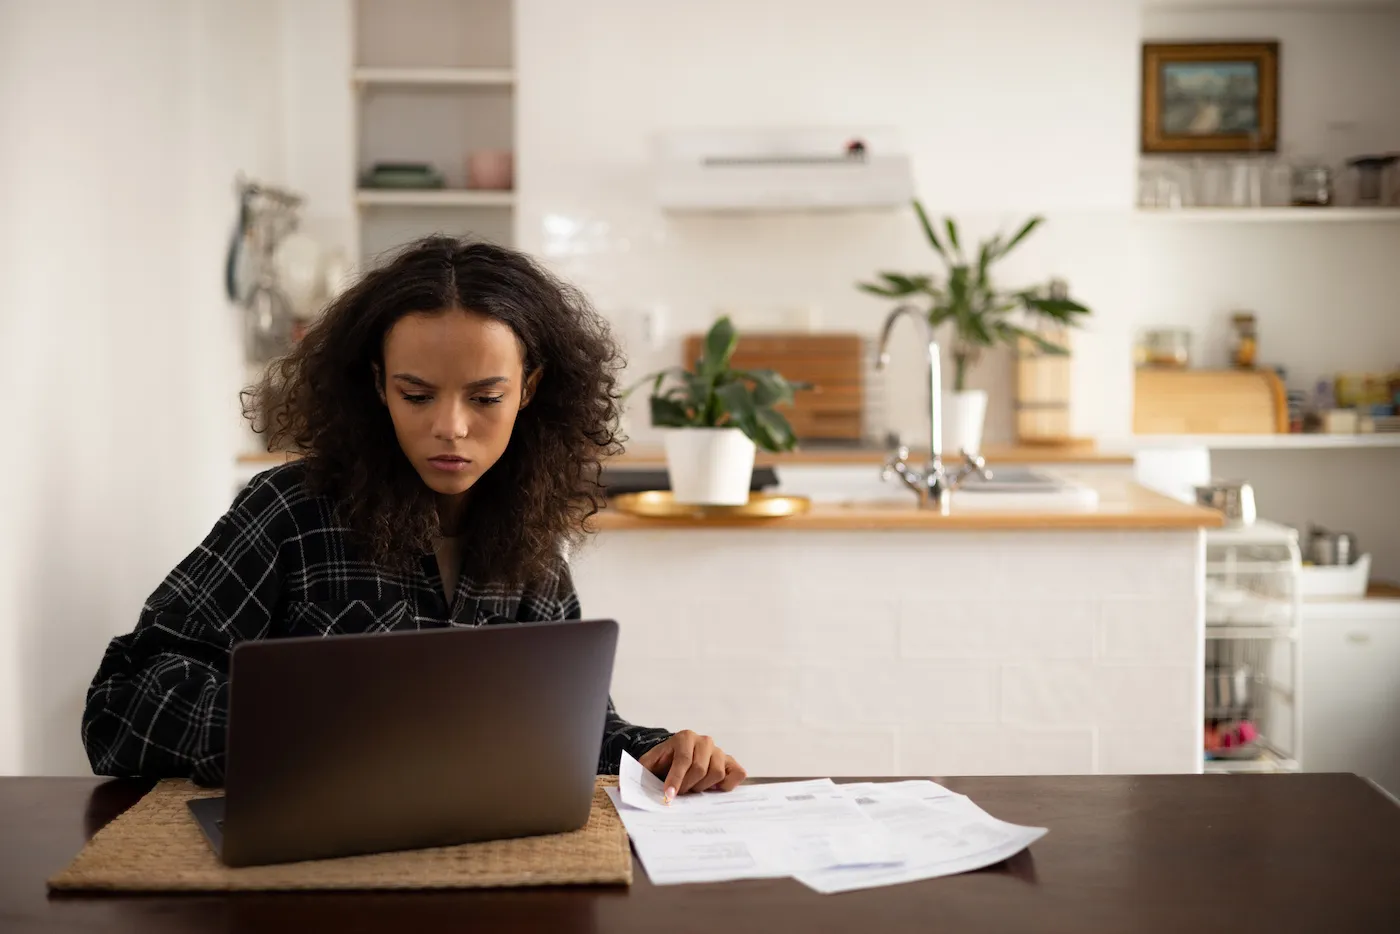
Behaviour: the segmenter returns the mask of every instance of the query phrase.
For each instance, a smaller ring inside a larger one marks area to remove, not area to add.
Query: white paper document
[[[1018,826],[993,818],[965,796],[949,793],[944,789],[932,796],[912,790],[887,790],[879,784],[862,786],[854,802],[874,821],[887,829],[904,855],[901,864],[880,866],[841,866],[795,874],[799,881],[820,892],[833,893],[921,880],[970,871],[992,865],[1018,853],[1046,834],[1046,828]]]
[[[1044,829],[1019,827],[992,818],[966,798],[927,780],[838,785],[827,779],[782,783],[745,785],[731,792],[709,792],[679,797],[666,804],[663,783],[624,752],[617,788],[608,790],[651,881],[657,885],[793,876],[819,892],[839,892],[968,871],[1006,859],[1046,833]]]

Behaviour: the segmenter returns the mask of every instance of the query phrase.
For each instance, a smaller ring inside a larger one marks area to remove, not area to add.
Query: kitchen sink
[[[953,509],[972,510],[1084,511],[1094,509],[1098,504],[1098,492],[1091,487],[1074,483],[1047,473],[1026,468],[1010,468],[992,469],[992,477],[985,480],[975,475],[968,478],[951,493],[951,504]]]
[[[1017,467],[997,468],[993,463],[991,480],[971,477],[951,493],[951,509],[965,511],[988,511],[1075,512],[1092,510],[1098,506],[1098,493],[1092,488],[1042,471]],[[883,482],[863,469],[858,476],[844,476],[838,481],[805,474],[799,478],[784,470],[780,472],[782,492],[807,495],[817,502],[852,506],[905,506],[917,509],[917,498],[913,492],[897,482]]]

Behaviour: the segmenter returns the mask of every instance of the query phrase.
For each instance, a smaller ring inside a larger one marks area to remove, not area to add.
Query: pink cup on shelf
[[[496,190],[509,190],[513,188],[513,151],[489,149],[469,151],[466,161],[467,187],[473,189]]]

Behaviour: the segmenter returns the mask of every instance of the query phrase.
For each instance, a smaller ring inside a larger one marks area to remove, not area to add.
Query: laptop
[[[588,620],[241,642],[232,652],[225,795],[189,801],[189,807],[224,864],[245,866],[437,846],[568,831],[584,826],[590,813],[617,637],[614,620]]]

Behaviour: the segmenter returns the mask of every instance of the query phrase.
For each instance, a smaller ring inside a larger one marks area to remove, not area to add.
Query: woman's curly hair
[[[533,397],[520,412],[504,455],[474,484],[463,530],[464,574],[492,583],[525,583],[558,562],[561,549],[583,537],[588,519],[601,508],[600,460],[620,449],[618,371],[622,361],[605,323],[578,291],[564,284],[521,253],[494,244],[436,236],[410,243],[388,262],[371,271],[329,305],[289,354],[274,361],[260,382],[243,393],[244,411],[269,448],[303,454],[310,490],[333,498],[339,518],[361,542],[370,561],[403,569],[429,550],[440,531],[434,496],[402,452],[377,382],[383,372],[383,343],[389,328],[407,314],[466,308],[508,324],[520,341],[526,375],[543,370]]]

